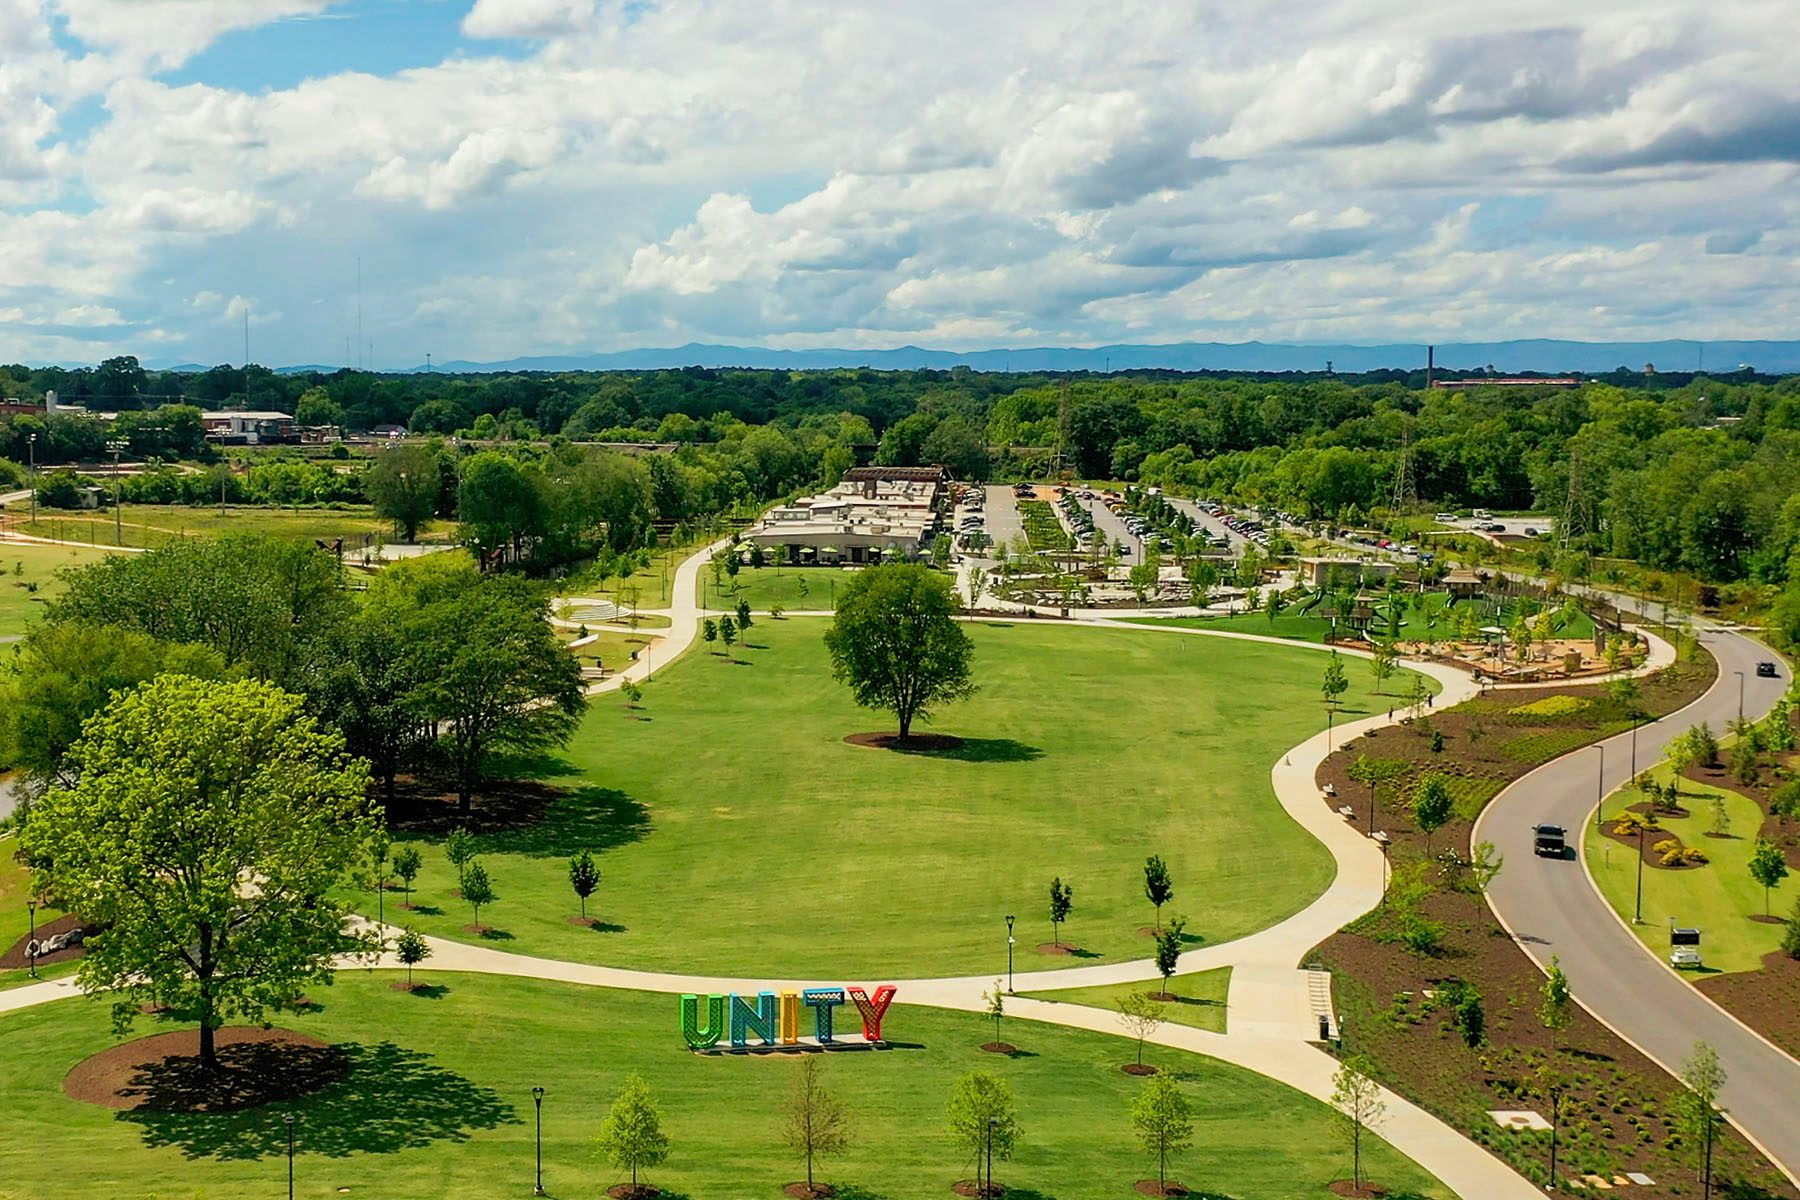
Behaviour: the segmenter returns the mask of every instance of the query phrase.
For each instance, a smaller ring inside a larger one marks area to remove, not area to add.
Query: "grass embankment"
[[[1189,916],[1189,932],[1214,943],[1261,929],[1303,907],[1330,882],[1331,858],[1281,810],[1269,787],[1270,765],[1324,723],[1317,695],[1324,657],[1284,647],[1125,630],[972,623],[980,691],[924,727],[965,739],[954,751],[909,754],[844,744],[846,734],[892,729],[890,715],[858,709],[831,677],[821,620],[759,620],[728,658],[717,644],[697,646],[647,688],[640,710],[611,695],[598,700],[559,767],[545,767],[545,780],[563,790],[544,812],[479,817],[484,861],[500,899],[481,914],[513,950],[651,969],[814,976],[852,970],[899,976],[966,973],[1004,953],[1004,914],[1040,912],[1053,875],[1075,885],[1075,909],[1063,938],[1106,960],[1148,957],[1141,867],[1147,854],[1162,854],[1174,875],[1177,899],[1164,914]],[[470,921],[438,841],[449,820],[441,815],[424,849],[416,923],[424,932],[459,938]],[[589,909],[606,922],[599,931],[575,926],[565,860],[582,847],[600,854],[604,881]],[[1386,705],[1353,670],[1352,713]]]
[[[0,638],[22,635],[29,624],[63,588],[56,574],[64,568],[84,565],[105,557],[105,551],[81,547],[38,545],[26,543],[0,542]]]
[[[658,1102],[671,1145],[668,1162],[645,1174],[669,1198],[779,1196],[782,1185],[804,1177],[804,1166],[782,1143],[783,1108],[799,1066],[796,1059],[693,1056],[681,1041],[675,996],[598,990],[490,976],[421,975],[442,991],[407,996],[391,990],[394,973],[347,973],[315,995],[319,1012],[280,1018],[278,1024],[348,1047],[352,1073],[340,1083],[298,1101],[221,1116],[121,1113],[68,1098],[60,1084],[72,1066],[116,1042],[101,1006],[64,1001],[0,1017],[0,1197],[10,1200],[159,1195],[208,1200],[281,1192],[287,1172],[284,1111],[294,1112],[296,1194],[312,1198],[340,1194],[472,1200],[531,1190],[534,1166],[533,1086],[542,1086],[544,1182],[552,1195],[596,1195],[623,1177],[597,1157],[593,1137],[626,1074],[641,1073]],[[818,1161],[818,1176],[865,1200],[938,1200],[973,1164],[944,1134],[946,1101],[958,1075],[980,1069],[1004,1079],[1016,1097],[1023,1137],[1011,1162],[995,1162],[995,1176],[1023,1196],[1131,1195],[1132,1181],[1156,1176],[1126,1120],[1142,1081],[1120,1071],[1136,1050],[1125,1038],[1015,1021],[1004,1032],[1023,1052],[1011,1058],[980,1051],[992,1028],[980,1015],[896,1006],[884,1022],[892,1051],[846,1053],[823,1060],[823,1080],[854,1115],[849,1152]],[[1171,1161],[1171,1177],[1233,1200],[1329,1200],[1328,1181],[1349,1176],[1349,1153],[1326,1106],[1261,1077],[1199,1056],[1150,1046],[1145,1059],[1177,1074],[1196,1109],[1196,1149]],[[1383,1185],[1447,1199],[1450,1193],[1385,1145],[1364,1147],[1365,1170]]]
[[[1168,993],[1176,998],[1165,1002],[1164,1013],[1168,1021],[1218,1033],[1226,1033],[1228,1023],[1227,1000],[1231,968],[1224,967],[1189,975],[1172,977],[1168,982]],[[1035,992],[1030,994],[1031,999],[1073,1004],[1116,1010],[1118,1003],[1131,993],[1161,994],[1163,985],[1159,977],[1149,981]]]
[[[19,531],[42,537],[87,543],[96,547],[153,548],[177,537],[254,533],[305,541],[344,539],[346,556],[378,540],[395,541],[392,522],[380,518],[367,506],[292,509],[261,506],[202,507],[125,504],[116,528],[113,513],[49,513],[41,509],[37,522],[20,522]],[[454,540],[454,523],[439,523],[421,534],[421,540]]]
[[[1586,830],[1584,848],[1587,865],[1606,900],[1653,953],[1668,957],[1670,923],[1702,930],[1704,969],[1697,974],[1758,971],[1765,955],[1778,949],[1784,927],[1778,919],[1790,913],[1800,883],[1793,876],[1769,892],[1769,910],[1777,920],[1764,922],[1765,894],[1749,873],[1748,861],[1764,817],[1761,807],[1742,793],[1685,779],[1680,780],[1680,804],[1687,816],[1658,813],[1657,822],[1664,832],[1645,834],[1646,850],[1665,838],[1677,838],[1683,846],[1702,850],[1710,860],[1706,864],[1674,868],[1647,861],[1642,872],[1643,924],[1632,924],[1638,880],[1636,838],[1626,844],[1600,830]],[[1603,811],[1613,813],[1644,803],[1647,797],[1630,786],[1607,797]],[[1723,802],[1729,828],[1727,837],[1712,836],[1715,800]],[[1659,783],[1667,783],[1672,774],[1665,765],[1652,773]]]

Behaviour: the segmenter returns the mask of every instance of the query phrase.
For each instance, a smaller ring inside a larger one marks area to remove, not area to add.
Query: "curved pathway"
[[[1671,1073],[1676,1075],[1698,1039],[1713,1044],[1729,1077],[1721,1098],[1733,1123],[1791,1178],[1800,1184],[1800,1130],[1800,1063],[1745,1027],[1663,963],[1626,928],[1585,871],[1584,861],[1540,859],[1533,854],[1531,828],[1547,822],[1585,833],[1601,793],[1609,794],[1631,778],[1631,734],[1622,734],[1603,742],[1605,770],[1600,772],[1600,752],[1590,747],[1546,764],[1510,785],[1487,807],[1470,836],[1491,841],[1505,854],[1507,867],[1489,888],[1488,899],[1500,921],[1542,969],[1556,956],[1570,981],[1574,998],[1595,1017]],[[1788,678],[1757,678],[1754,664],[1775,658],[1766,647],[1722,627],[1701,627],[1701,639],[1719,662],[1720,674],[1712,689],[1689,706],[1636,731],[1637,765],[1655,765],[1668,743],[1703,720],[1720,730],[1739,713],[1741,671],[1743,713],[1754,720],[1766,714],[1786,689]]]
[[[1275,796],[1292,818],[1327,847],[1338,868],[1327,890],[1299,912],[1254,935],[1184,953],[1178,975],[1231,966],[1229,1032],[1220,1034],[1166,1024],[1149,1041],[1218,1058],[1287,1084],[1328,1103],[1339,1062],[1308,1041],[1317,1033],[1304,973],[1295,966],[1315,945],[1381,902],[1386,868],[1382,853],[1363,829],[1340,818],[1318,795],[1316,770],[1333,747],[1392,721],[1388,716],[1375,716],[1318,733],[1284,755],[1270,773]],[[757,990],[844,982],[726,978],[648,972],[533,957],[460,942],[431,939],[433,957],[424,969],[528,977],[581,985],[671,993]],[[1437,1118],[1398,1096],[1383,1092],[1388,1113],[1378,1133],[1463,1198],[1526,1200],[1538,1191],[1505,1164]],[[721,542],[701,548],[682,563],[675,576],[669,609],[670,627],[662,636],[660,664],[665,666],[692,644],[704,612],[694,600],[699,572]],[[982,991],[991,984],[991,972],[973,976],[898,981],[903,1002],[973,1012],[985,1011]],[[1018,978],[1034,990],[1141,981],[1156,975],[1152,960],[1032,972]],[[1122,1034],[1119,1016],[1107,1010],[1012,996],[1007,1009],[1014,1017]],[[1135,631],[1150,636],[1218,637],[1326,653],[1331,647],[1239,632],[1122,624],[1103,615],[1085,615],[1059,624]],[[0,992],[0,1013],[80,994],[72,980],[62,979]],[[1407,665],[1438,680],[1447,704],[1459,703],[1479,690],[1465,671],[1435,663],[1414,662]],[[652,676],[657,663],[642,661],[587,689],[594,695]],[[1365,652],[1338,648],[1347,657],[1369,657]],[[390,954],[375,965],[398,968]]]

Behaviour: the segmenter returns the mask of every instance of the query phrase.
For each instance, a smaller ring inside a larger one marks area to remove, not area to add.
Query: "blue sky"
[[[1791,24],[1791,0],[1450,3],[1424,10],[1403,0],[1279,0],[1248,6],[1164,1],[766,0],[0,0],[0,361],[87,361],[126,352],[156,363],[236,361],[246,314],[261,362],[396,365],[713,341],[785,346],[991,346],[1199,340],[1329,341],[1791,337],[1799,323],[1800,85],[1772,32]]]

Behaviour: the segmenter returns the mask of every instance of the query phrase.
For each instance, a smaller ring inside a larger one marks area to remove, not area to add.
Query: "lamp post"
[[[990,1116],[987,1129],[986,1184],[979,1190],[981,1195],[986,1196],[993,1191],[992,1176],[993,1141],[998,1122],[997,1117]]]
[[[283,1121],[286,1129],[287,1141],[288,1187],[288,1200],[294,1200],[294,1133],[295,1117],[293,1113],[283,1113]]]
[[[31,497],[31,519],[34,524],[37,518],[37,480],[35,468],[35,444],[38,439],[37,433],[30,433],[28,437],[29,470]]]
[[[1548,1089],[1551,1111],[1551,1136],[1548,1180],[1546,1186],[1547,1192],[1556,1190],[1555,1176],[1557,1155],[1557,1139],[1559,1119],[1558,1111],[1560,1095],[1560,1088],[1553,1084]]]
[[[1013,994],[1013,972],[1015,939],[1014,932],[1015,916],[1009,913],[1006,917],[1008,933],[1007,939],[1008,975],[1008,994]]]
[[[113,456],[113,466],[112,477],[114,485],[115,531],[115,545],[122,546],[122,520],[120,508],[121,494],[119,479],[120,455],[128,443],[116,439],[108,441],[107,448]]]
[[[1638,856],[1636,882],[1636,892],[1633,924],[1642,924],[1641,908],[1642,904],[1643,852],[1643,842],[1647,822],[1640,821],[1638,828]],[[1654,817],[1654,806],[1652,806],[1650,816]]]
[[[542,1179],[541,1117],[545,1089],[541,1086],[535,1086],[531,1089],[536,1115],[536,1179],[533,1196],[545,1196],[546,1194]]]
[[[35,898],[28,898],[27,902],[30,930],[27,942],[29,977],[33,979],[38,978],[35,965],[37,954],[37,941],[35,933],[35,913],[37,905]]]

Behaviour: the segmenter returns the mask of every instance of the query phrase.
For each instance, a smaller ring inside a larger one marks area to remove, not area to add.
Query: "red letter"
[[[874,1000],[870,999],[862,988],[852,987],[847,989],[850,997],[858,1009],[862,1019],[864,1038],[872,1043],[881,1041],[881,1029],[882,1019],[891,1002],[896,990],[893,985],[882,985],[876,989]]]

